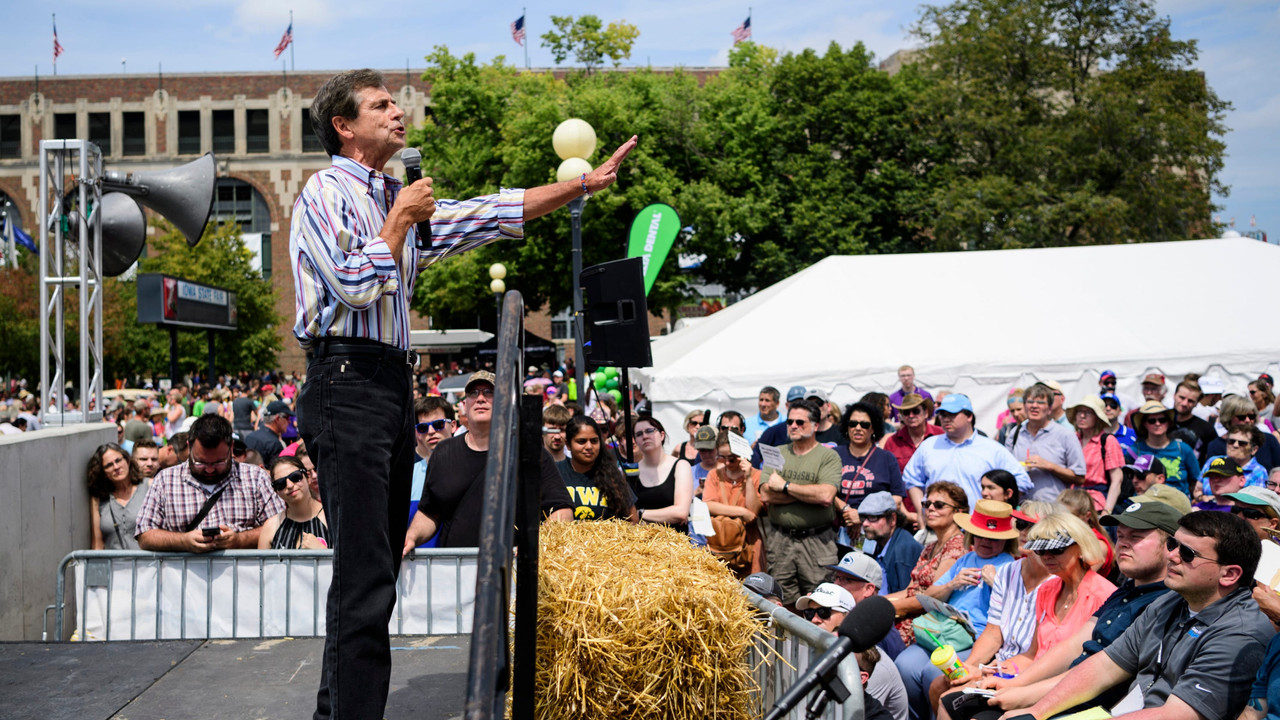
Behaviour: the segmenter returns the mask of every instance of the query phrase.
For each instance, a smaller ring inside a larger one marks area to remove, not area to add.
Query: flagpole
[[[290,61],[291,69],[296,71],[296,65],[294,62],[294,38],[291,36],[290,43]],[[290,22],[289,26],[291,31],[293,20],[293,11],[290,9]]]
[[[524,43],[524,51],[526,63],[526,70],[530,70],[530,64],[528,50],[528,31],[527,8],[522,7],[522,18],[524,18],[525,41]]]

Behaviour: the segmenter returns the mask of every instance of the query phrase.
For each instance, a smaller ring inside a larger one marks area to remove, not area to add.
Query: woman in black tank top
[[[259,536],[258,549],[324,549],[329,547],[329,531],[321,503],[313,498],[310,492],[308,474],[301,461],[296,456],[280,456],[272,464],[270,472],[273,488],[286,504],[285,510],[266,521]]]
[[[634,433],[637,452],[640,456],[638,477],[632,480],[632,487],[636,496],[636,505],[641,521],[668,525],[681,532],[686,532],[689,512],[693,496],[693,483],[691,465],[686,461],[666,454],[663,447],[667,436],[659,421],[650,417],[645,417],[636,422]]]

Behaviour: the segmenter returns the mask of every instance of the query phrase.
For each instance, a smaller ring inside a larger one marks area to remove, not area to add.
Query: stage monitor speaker
[[[103,185],[105,190],[122,192],[134,196],[142,204],[170,220],[185,237],[190,247],[194,247],[200,240],[211,213],[215,192],[217,173],[215,156],[210,152],[201,157],[179,167],[158,171],[136,172],[126,176],[120,173],[107,173]]]
[[[614,261],[584,268],[580,277],[580,289],[583,294],[584,356],[588,370],[602,366],[625,367],[650,367],[652,363],[646,295],[644,285],[642,260],[638,257]]]

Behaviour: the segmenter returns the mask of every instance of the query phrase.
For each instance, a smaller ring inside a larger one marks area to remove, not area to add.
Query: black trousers
[[[322,499],[334,547],[333,574],[326,605],[326,636],[315,720],[382,719],[389,691],[391,660],[388,628],[395,601],[395,584],[399,571],[410,498],[415,447],[411,368],[403,363],[360,355],[336,355],[312,360],[299,399],[299,430],[318,473]]]

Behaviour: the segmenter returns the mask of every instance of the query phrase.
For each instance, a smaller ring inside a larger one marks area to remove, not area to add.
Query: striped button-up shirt
[[[523,237],[523,189],[503,189],[497,194],[462,201],[438,199],[431,221],[432,241],[429,250],[416,249],[417,229],[410,229],[401,258],[394,258],[386,241],[378,237],[403,183],[344,156],[333,156],[331,167],[310,177],[295,203],[290,236],[290,254],[295,287],[296,317],[294,332],[303,348],[309,348],[318,337],[348,337],[374,340],[407,350],[409,346],[409,306],[417,273],[438,261],[499,239]]]

